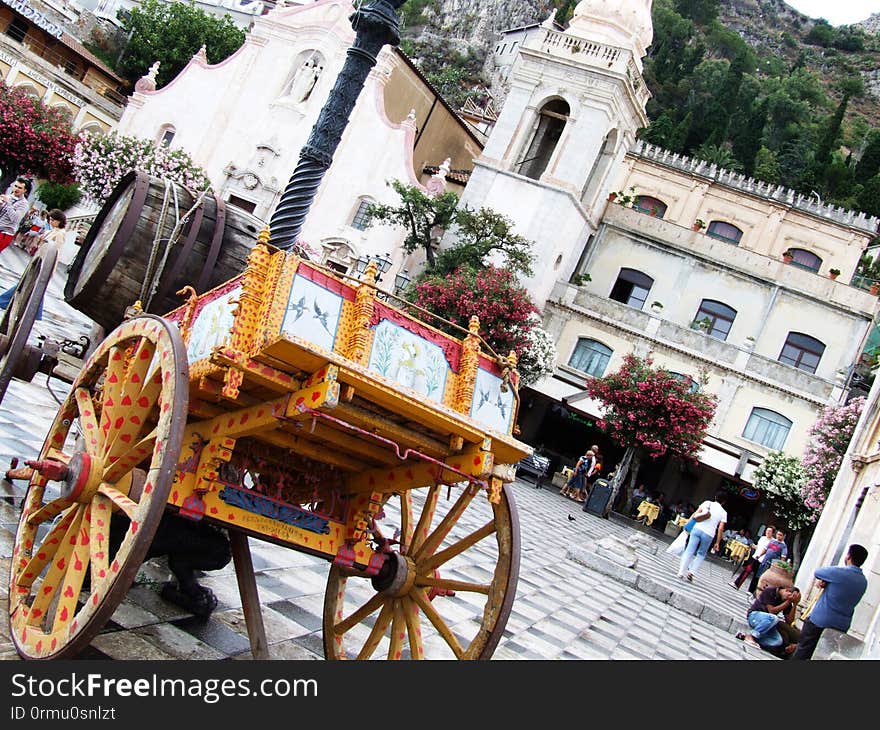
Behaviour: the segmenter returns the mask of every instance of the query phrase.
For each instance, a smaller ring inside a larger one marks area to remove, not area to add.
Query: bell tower
[[[536,241],[535,275],[525,283],[539,306],[545,301],[556,280],[570,278],[585,245],[597,227],[609,191],[619,175],[625,152],[634,144],[636,131],[647,124],[645,109],[649,94],[642,78],[642,60],[652,39],[651,0],[584,0],[580,2],[566,31],[556,30],[552,15],[523,43],[509,77],[510,89],[497,123],[462,196],[462,203],[474,208],[488,207],[503,213],[514,221],[516,232]]]

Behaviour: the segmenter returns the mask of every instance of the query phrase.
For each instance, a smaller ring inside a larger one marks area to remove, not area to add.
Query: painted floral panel
[[[242,287],[236,287],[218,298],[204,305],[193,323],[187,349],[188,362],[192,363],[205,358],[209,356],[213,348],[228,340],[234,321],[233,311],[236,305],[232,302],[240,298],[242,291]]]
[[[429,399],[438,402],[442,401],[449,370],[443,351],[439,346],[400,327],[387,320],[381,320],[374,329],[374,335],[368,368],[375,372],[423,395]]]
[[[297,274],[294,278],[281,331],[282,333],[298,337],[315,344],[329,351],[333,350],[339,324],[343,301],[342,297]]]
[[[483,369],[478,369],[476,379],[474,396],[470,415],[475,420],[492,430],[502,433],[510,433],[514,406],[514,394],[509,386],[505,392],[501,391],[502,378]]]

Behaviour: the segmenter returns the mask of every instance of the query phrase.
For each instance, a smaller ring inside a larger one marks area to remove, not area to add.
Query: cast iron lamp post
[[[299,161],[270,221],[271,244],[287,251],[295,245],[323,177],[330,165],[352,111],[369,73],[376,63],[378,54],[385,44],[396,45],[400,42],[397,11],[406,0],[373,0],[353,14],[350,19],[357,36],[348,51],[346,61],[307,141],[300,153]]]

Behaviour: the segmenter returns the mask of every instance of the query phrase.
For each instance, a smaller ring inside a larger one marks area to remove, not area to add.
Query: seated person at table
[[[743,528],[735,535],[733,539],[738,542],[745,544],[747,546],[751,546],[753,543],[749,535],[749,531]]]
[[[633,492],[630,503],[630,508],[629,512],[631,517],[636,517],[638,508],[642,501],[647,499],[648,495],[647,491],[643,484],[638,484]]]

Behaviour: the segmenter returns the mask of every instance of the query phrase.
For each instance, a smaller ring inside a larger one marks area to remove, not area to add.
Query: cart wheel
[[[0,401],[2,401],[9,383],[16,373],[19,359],[24,349],[55,267],[58,249],[55,245],[45,243],[29,261],[19,280],[13,295],[0,320]]]
[[[516,590],[519,568],[519,523],[509,486],[504,487],[499,505],[491,505],[479,489],[453,490],[451,506],[441,507],[447,487],[439,486],[393,496],[384,507],[386,516],[379,525],[398,524],[401,551],[390,554],[379,574],[369,581],[334,566],[330,570],[324,603],[323,628],[325,656],[329,659],[359,658],[421,659],[427,656],[454,659],[489,659],[501,637],[509,615]],[[418,520],[413,519],[415,501],[421,502]]]
[[[180,453],[188,402],[188,367],[183,344],[175,326],[158,317],[146,316],[128,321],[109,334],[85,364],[49,430],[27,492],[13,548],[9,592],[10,627],[17,650],[24,658],[45,659],[69,657],[86,647],[112,614],[129,588],[148,549],[163,512]],[[115,553],[108,540],[111,514],[129,522],[124,538]]]

